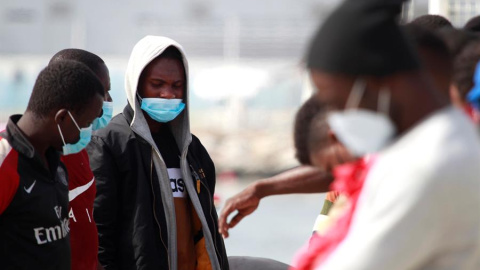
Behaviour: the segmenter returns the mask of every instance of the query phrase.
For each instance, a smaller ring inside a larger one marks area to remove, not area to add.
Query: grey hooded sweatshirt
[[[99,232],[99,262],[107,269],[177,269],[177,228],[174,202],[170,180],[164,160],[153,138],[137,97],[137,89],[140,76],[145,67],[172,45],[182,53],[186,77],[188,83],[188,64],[182,46],[167,37],[146,36],[135,45],[128,63],[125,80],[125,87],[128,103],[123,112],[113,118],[107,127],[95,133],[88,147],[91,167],[96,179],[97,194],[94,207],[94,216]],[[193,210],[197,214],[196,222],[200,229],[199,233],[195,235],[195,247],[197,258],[197,269],[229,269],[223,239],[218,233],[217,214],[213,204],[213,197],[215,186],[215,168],[207,152],[198,139],[190,133],[187,86],[183,101],[186,105],[182,113],[169,123],[169,127],[179,149],[180,155],[180,169]]]

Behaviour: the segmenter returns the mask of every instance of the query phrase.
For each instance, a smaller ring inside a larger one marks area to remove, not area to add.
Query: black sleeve
[[[118,169],[116,165],[114,157],[108,146],[99,136],[92,136],[92,139],[87,149],[89,155],[90,165],[95,177],[96,187],[97,191],[94,203],[94,219],[97,225],[99,241],[99,247],[98,256],[100,264],[107,270],[112,269],[118,269],[117,260],[117,249],[119,240],[117,236],[118,216],[118,197],[119,192],[118,187]]]
[[[209,187],[211,191],[212,197],[215,191],[216,180],[216,176],[215,165],[207,151],[200,141],[196,136],[192,134],[192,144],[191,153],[193,154],[193,158],[198,162],[198,166],[203,170],[205,174],[205,178],[207,179]]]

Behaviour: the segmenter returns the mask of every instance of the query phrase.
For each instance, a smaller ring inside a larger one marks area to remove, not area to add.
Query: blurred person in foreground
[[[300,193],[318,193],[328,191],[332,176],[330,172],[333,167],[332,161],[323,165],[315,167],[319,162],[314,162],[320,154],[315,155],[311,154],[309,139],[311,132],[310,128],[313,119],[319,114],[324,115],[326,110],[325,106],[320,103],[315,97],[311,97],[302,105],[295,116],[294,135],[294,142],[297,160],[302,165],[298,167],[266,179],[259,180],[251,184],[241,192],[228,200],[222,210],[219,219],[219,229],[224,237],[229,237],[229,230],[237,225],[242,219],[255,211],[258,207],[261,200],[267,196]],[[315,135],[316,140],[325,140],[315,145],[323,145],[314,148],[316,152],[328,152],[329,154],[321,154],[324,157],[328,156],[329,160],[338,157],[342,157],[346,155],[343,147],[336,144],[339,142],[334,139],[334,135],[325,130],[325,131]],[[327,196],[320,214],[313,228],[317,228],[323,221],[328,213],[330,208],[338,196],[338,192],[332,191],[327,194]],[[234,211],[238,211],[228,222],[227,219]]]
[[[463,30],[468,31],[473,33],[478,34],[480,33],[480,15],[479,15],[469,19],[465,25],[464,24]]]
[[[454,105],[455,101],[451,91],[451,86],[453,75],[453,59],[452,55],[444,41],[434,31],[424,27],[420,24],[415,23],[415,21],[404,26],[404,30],[406,31],[407,37],[411,39],[419,55],[422,66],[432,80],[433,86],[446,98],[450,98],[450,100]]]
[[[64,61],[51,64],[42,70],[37,78],[26,110],[23,115],[14,115],[10,117],[6,130],[0,133],[0,260],[2,269],[71,269],[68,205],[68,183],[67,172],[60,160],[60,152],[65,150],[91,136],[92,121],[100,115],[103,98],[103,88],[101,83],[89,68],[80,63],[72,61]]]
[[[472,89],[468,92],[467,99],[469,103],[474,109],[476,116],[480,116],[480,62],[478,62],[476,68],[473,80],[474,84]]]
[[[478,177],[480,173],[480,143],[474,127],[466,115],[460,110],[450,105],[446,97],[437,90],[425,70],[421,68],[415,52],[397,23],[403,0],[369,0],[365,1],[347,0],[326,20],[314,37],[308,53],[307,64],[317,90],[316,97],[339,110],[328,117],[328,123],[339,140],[355,155],[378,152],[367,174],[357,174],[359,169],[364,171],[365,164],[351,164],[350,168],[337,171],[336,180],[341,179],[347,183],[361,183],[359,196],[350,202],[350,209],[323,238],[312,239],[309,250],[302,257],[298,269],[458,269],[471,270],[480,268],[480,184]],[[444,202],[454,194],[462,194],[461,198]]]
[[[207,152],[198,139],[190,133],[188,90],[188,63],[181,45],[166,37],[146,36],[134,46],[127,66],[125,87],[128,103],[122,113],[114,117],[107,127],[96,132],[87,148],[91,167],[96,179],[97,194],[94,205],[94,215],[99,235],[99,261],[105,269],[202,269],[227,270],[228,264],[223,239],[218,232],[217,215],[213,202],[215,183],[215,167]]]
[[[103,269],[98,262],[98,234],[96,225],[93,219],[93,205],[96,193],[95,183],[94,177],[89,164],[88,154],[85,148],[90,141],[90,137],[82,137],[78,143],[69,147],[64,149],[61,159],[66,166],[69,177],[69,206],[70,230],[70,236],[72,263],[72,270],[84,270]],[[93,71],[102,84],[104,91],[104,99],[101,116],[95,119],[92,124],[92,130],[94,131],[106,126],[112,117],[113,109],[113,105],[112,100],[109,94],[110,86],[110,82],[109,71],[103,60],[98,56],[90,52],[79,49],[65,49],[56,53],[51,59],[49,65],[57,62],[67,60],[77,61],[84,64]]]
[[[442,28],[435,31],[435,34],[439,36],[444,42],[447,46],[453,58],[457,57],[469,43],[480,39],[480,35],[461,29],[453,28]]]
[[[479,59],[479,53],[478,48],[480,44],[480,36],[465,30],[459,29],[442,29],[435,33],[442,39],[449,49],[453,63],[452,76],[449,88],[449,96],[452,103],[466,112],[476,124],[479,122],[478,112],[468,102],[467,95],[473,85],[473,76],[476,64]]]
[[[439,32],[432,30],[424,25],[422,20],[415,20],[405,26],[406,32],[415,44],[424,68],[428,71],[432,78],[436,88],[442,93],[447,95],[450,99],[451,103],[461,109],[474,121],[478,123],[478,117],[475,113],[475,111],[467,99],[467,94],[473,86],[473,78],[476,64],[480,59],[480,41],[462,30],[453,30],[456,32],[448,32],[447,36],[458,36],[460,40],[457,41],[458,45],[451,47],[453,48],[448,48],[446,43],[439,37],[438,33],[445,35],[446,32]],[[455,49],[456,46],[461,48]],[[455,55],[456,50],[458,51]]]
[[[262,198],[273,195],[297,193],[314,193],[327,191],[332,177],[317,166],[312,166],[309,153],[315,151],[307,147],[308,141],[305,136],[310,133],[310,129],[304,122],[310,123],[312,119],[319,110],[320,103],[311,97],[300,109],[296,117],[294,132],[296,156],[301,165],[298,167],[272,177],[254,182],[241,192],[228,200],[222,210],[219,219],[219,228],[224,237],[228,237],[228,230],[234,227],[246,216],[256,210]],[[434,15],[426,15],[417,18],[406,26],[406,30],[418,49],[424,66],[428,71],[437,89],[445,95],[449,95],[449,89],[452,76],[452,58],[444,42],[434,34],[433,30],[452,27],[451,23],[442,16]],[[327,195],[325,202],[316,224],[322,223],[338,195],[338,191],[330,191]],[[231,220],[227,222],[228,216],[237,211]],[[334,168],[329,167],[328,171]]]
[[[338,165],[355,159],[348,152],[343,145],[342,146],[331,132],[326,121],[327,110],[326,106],[322,105],[314,96],[305,102],[300,108],[295,118],[294,138],[296,154],[297,159],[302,163],[307,163],[313,168],[317,168],[320,180],[315,180],[315,177],[311,178],[299,177],[301,174],[289,178],[287,177],[282,180],[282,176],[277,176],[271,181],[261,180],[262,189],[272,192],[306,193],[313,192],[309,188],[317,189],[325,181],[321,178],[329,179],[332,169]],[[337,186],[341,192],[331,191],[327,194],[327,198],[321,213],[316,220],[313,229],[313,233],[322,235],[328,230],[333,228],[336,220],[345,209],[345,201],[352,193],[346,190],[342,186]],[[288,269],[288,265],[270,259],[254,257],[241,257],[231,256],[229,259],[231,269],[246,269],[251,270],[255,269],[272,270]],[[231,199],[238,198],[237,202],[242,202],[240,209],[243,210],[248,207],[248,202],[253,202],[253,206],[257,207],[260,199],[254,200],[251,198],[259,195],[259,193],[251,193],[248,188]],[[250,197],[250,201],[242,199]],[[255,183],[249,186],[259,185]]]
[[[234,218],[247,215],[255,210],[266,193],[274,195],[297,193],[311,193],[320,188],[323,183],[329,183],[326,179],[330,179],[332,168],[338,165],[354,159],[335,137],[331,132],[326,121],[327,108],[314,97],[310,97],[300,108],[295,117],[294,138],[296,154],[297,159],[303,164],[307,164],[314,170],[318,170],[318,174],[313,177],[301,177],[302,173],[287,177],[281,175],[273,177],[271,181],[265,180],[257,181],[229,200],[226,207],[232,207],[240,211]],[[313,229],[314,233],[321,234],[332,226],[337,215],[334,213],[342,213],[343,204],[337,205],[335,201],[344,197],[348,194],[339,195],[337,191],[332,191],[327,194],[327,198],[322,209],[322,213],[317,217]],[[229,257],[231,269],[286,269],[287,265],[269,259],[252,257]],[[231,213],[231,208],[223,211],[219,221],[226,217],[225,213]],[[331,219],[327,215],[331,207],[334,215]],[[322,191],[329,188],[323,187]],[[290,174],[293,170],[284,174]],[[240,261],[243,265],[240,268]]]
[[[428,30],[433,31],[445,28],[451,29],[453,26],[449,20],[444,17],[440,15],[428,14],[417,17],[409,23],[407,24],[419,25],[423,27]]]
[[[357,160],[358,158],[365,159],[362,157],[355,157],[347,150],[345,146],[341,144],[329,126],[327,119],[329,111],[324,104],[323,109],[318,111],[310,121],[305,123],[296,123],[296,125],[305,125],[308,132],[305,136],[305,140],[307,143],[307,148],[303,149],[296,149],[297,153],[303,156],[302,151],[306,151],[305,154],[309,156],[310,164],[315,167],[332,176],[337,166]],[[338,185],[334,186],[332,185],[327,195],[322,209],[314,224],[313,232],[322,235],[334,225],[339,213],[344,211],[345,202],[351,194],[343,187]],[[317,98],[314,96],[309,100],[314,100],[319,103]],[[295,134],[296,138],[299,135]]]
[[[308,153],[308,143],[309,125],[316,114],[323,109],[321,104],[314,98],[310,98],[301,106],[295,117],[294,138],[294,143],[296,151],[296,157],[302,165],[295,168],[269,178],[260,180],[251,184],[241,192],[228,200],[222,209],[219,219],[219,231],[225,237],[229,237],[229,230],[237,225],[242,219],[255,211],[259,207],[260,200],[268,196],[285,194],[300,193],[310,193],[323,192],[327,191],[331,176],[320,169],[311,166],[310,157]],[[330,179],[322,187],[321,183],[321,178]],[[234,211],[238,211],[228,222],[227,219]]]
[[[480,118],[477,111],[468,101],[468,94],[474,86],[474,77],[477,64],[480,60],[480,40],[475,40],[468,43],[462,51],[457,56],[454,60],[454,66],[453,77],[450,89],[452,100],[459,108],[463,108],[468,115],[473,119],[476,124],[480,123]]]

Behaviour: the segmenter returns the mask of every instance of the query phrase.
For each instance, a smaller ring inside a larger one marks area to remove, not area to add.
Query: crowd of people
[[[473,18],[461,29],[454,27],[446,18],[436,15],[425,15],[405,24],[398,22],[403,0],[347,0],[334,11],[313,36],[304,61],[316,90],[299,110],[295,118],[294,141],[299,167],[275,176],[257,181],[227,201],[218,218],[214,203],[216,176],[214,163],[198,138],[190,132],[189,111],[188,62],[182,46],[168,37],[146,36],[134,45],[125,74],[125,89],[128,101],[122,113],[114,116],[108,66],[99,56],[81,49],[67,49],[57,52],[37,77],[25,113],[10,116],[5,130],[0,132],[0,269],[179,269],[184,270],[273,269],[451,269],[480,270],[480,16]],[[260,200],[270,195],[329,192],[314,224],[312,235],[291,266],[266,258],[228,257],[223,239],[240,221],[258,208]]]
[[[347,1],[330,16],[314,37],[306,59],[316,92],[298,111],[295,123],[294,138],[297,159],[302,165],[278,175],[257,181],[227,201],[220,215],[219,226],[224,238],[244,218],[254,212],[264,197],[282,194],[328,192],[323,207],[314,224],[312,237],[292,263],[299,269],[480,269],[480,182],[478,178],[478,142],[480,70],[477,66],[480,60],[480,16],[472,18],[463,28],[456,28],[444,17],[437,15],[423,15],[406,24],[398,23],[399,1]]]

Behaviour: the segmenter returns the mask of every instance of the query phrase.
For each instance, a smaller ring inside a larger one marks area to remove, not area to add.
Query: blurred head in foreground
[[[339,111],[329,114],[327,121],[337,138],[356,156],[360,156],[378,151],[390,143],[394,138],[408,129],[422,116],[430,112],[438,101],[445,105],[448,100],[439,93],[432,82],[431,77],[421,65],[415,48],[397,22],[403,1],[397,0],[382,1],[378,0],[359,1],[347,0],[327,19],[313,38],[307,54],[307,66],[311,73],[312,79],[317,89],[316,98]]]
[[[296,152],[296,156],[299,162],[303,165],[312,165],[330,172],[335,166],[352,160],[353,158],[346,148],[338,141],[329,127],[326,119],[328,110],[326,106],[320,102],[315,97],[311,97],[301,106],[296,115],[294,127],[294,143]]]

